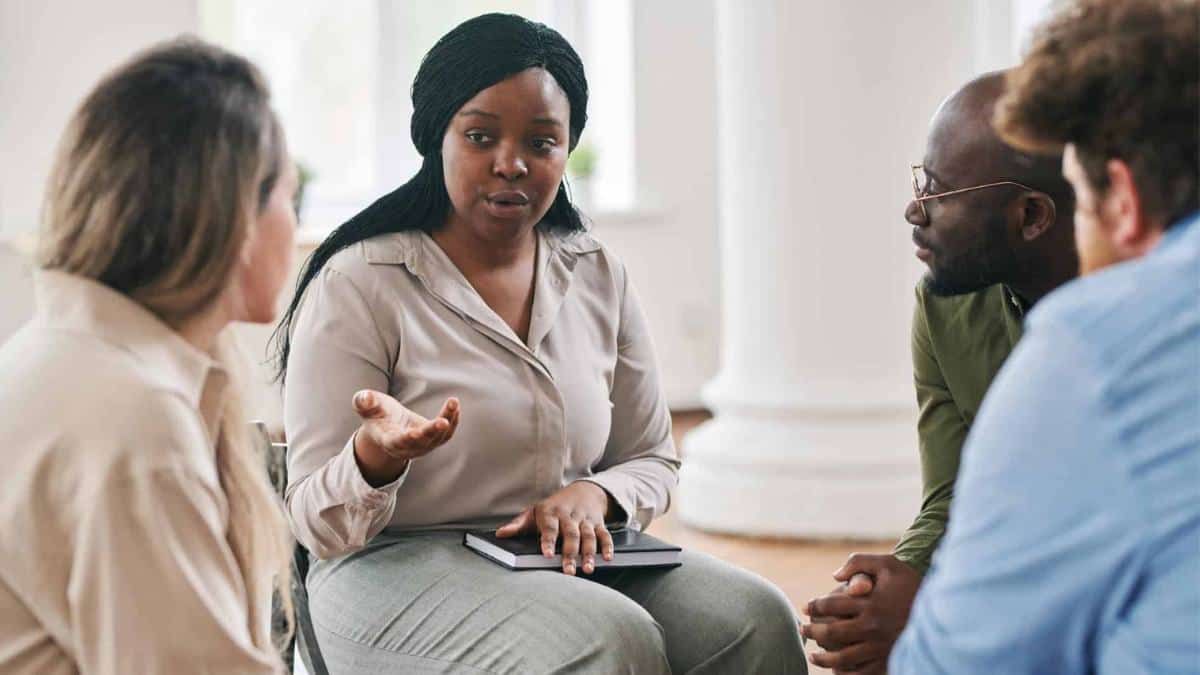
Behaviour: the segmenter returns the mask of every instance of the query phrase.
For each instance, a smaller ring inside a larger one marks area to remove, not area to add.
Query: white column
[[[928,121],[938,102],[972,75],[972,9],[956,0],[932,0],[926,4],[717,0],[718,166],[723,329],[721,370],[703,395],[716,417],[686,436],[678,503],[681,520],[699,528],[743,534],[808,537],[891,537],[909,525],[921,501],[908,333],[914,284],[920,273],[901,213],[911,193],[908,164],[920,160]]]

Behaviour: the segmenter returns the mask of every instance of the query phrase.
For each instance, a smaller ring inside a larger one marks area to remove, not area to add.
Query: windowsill
[[[627,209],[604,210],[592,213],[585,213],[585,220],[590,220],[593,226],[602,230],[606,228],[620,228],[638,226],[652,226],[662,221],[665,214],[662,210],[639,208],[635,207]],[[296,241],[297,246],[303,249],[314,248],[324,241],[337,225],[329,226],[306,225],[301,227],[297,232]]]

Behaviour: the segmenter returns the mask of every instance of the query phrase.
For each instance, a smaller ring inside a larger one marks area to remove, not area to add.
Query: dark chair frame
[[[294,547],[291,562],[291,593],[294,612],[294,629],[290,638],[285,645],[281,645],[281,655],[290,672],[294,672],[294,653],[298,652],[309,675],[330,675],[320,651],[309,609],[307,589],[305,584],[309,567],[309,553],[298,541]],[[272,485],[282,501],[287,484],[286,443],[272,443],[265,423],[257,421],[251,423],[253,436],[266,462],[267,474]],[[273,603],[272,631],[277,643],[287,629],[286,618],[278,611],[279,603],[277,597]]]

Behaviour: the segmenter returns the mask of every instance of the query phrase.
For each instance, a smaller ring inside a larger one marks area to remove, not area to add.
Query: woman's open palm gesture
[[[391,396],[374,390],[361,390],[355,394],[353,401],[355,410],[362,420],[357,442],[396,460],[409,461],[428,454],[451,439],[459,423],[460,407],[458,399],[453,397],[446,400],[438,416],[430,420],[406,408]]]

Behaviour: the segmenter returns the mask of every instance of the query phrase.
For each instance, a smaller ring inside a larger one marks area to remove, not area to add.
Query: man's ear
[[[1161,228],[1150,222],[1143,211],[1141,197],[1129,166],[1121,159],[1110,159],[1106,165],[1109,185],[1101,200],[1100,209],[1105,221],[1110,225],[1110,235],[1117,248],[1122,251],[1139,255],[1156,243],[1161,233]]]
[[[1027,242],[1033,241],[1055,225],[1057,218],[1057,207],[1052,197],[1045,193],[1033,191],[1023,194],[1018,200],[1018,205],[1021,211],[1021,235],[1023,240]]]

